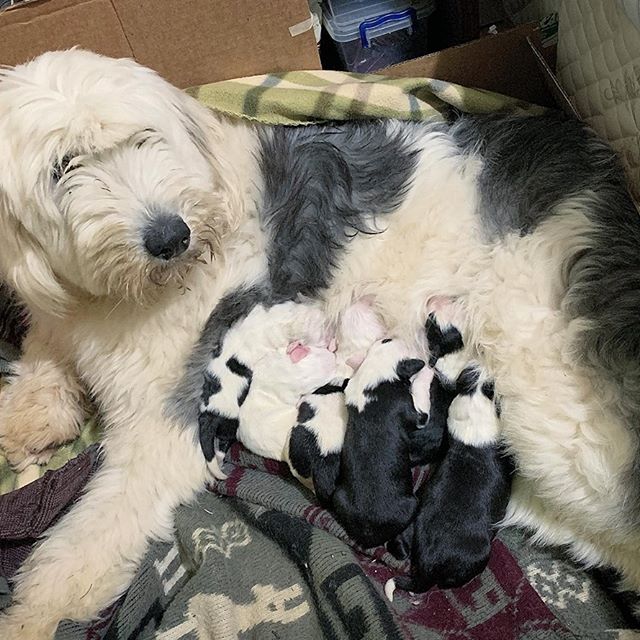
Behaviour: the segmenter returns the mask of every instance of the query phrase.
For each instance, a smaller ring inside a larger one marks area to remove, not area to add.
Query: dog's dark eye
[[[135,149],[140,149],[144,145],[150,141],[153,135],[157,135],[157,133],[154,129],[150,128],[146,128],[140,132],[140,138],[135,144]]]
[[[55,163],[52,170],[52,178],[55,183],[59,182],[59,181],[68,169],[70,164],[74,157],[74,154],[66,154],[60,161]]]

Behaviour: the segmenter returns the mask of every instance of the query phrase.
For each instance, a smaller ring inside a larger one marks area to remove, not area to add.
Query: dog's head
[[[30,63],[0,72],[0,276],[10,283],[31,307],[60,315],[77,296],[123,298],[146,303],[155,299],[163,287],[180,285],[195,262],[217,251],[220,239],[230,224],[229,208],[210,148],[218,133],[217,122],[206,110],[151,71],[129,60],[115,60],[80,50],[46,53]]]

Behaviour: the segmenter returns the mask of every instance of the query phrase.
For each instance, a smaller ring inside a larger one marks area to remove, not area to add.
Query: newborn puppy
[[[290,433],[296,423],[300,398],[333,381],[337,372],[336,355],[327,346],[317,345],[305,345],[297,341],[284,350],[272,353],[264,357],[254,365],[251,387],[239,412],[239,425],[236,438],[251,451],[264,457],[281,461],[287,461],[287,445]]]
[[[293,475],[315,492],[321,506],[328,506],[337,481],[340,465],[340,453],[342,449],[347,423],[347,409],[345,403],[344,389],[348,379],[338,384],[328,384],[307,395],[303,396],[298,409],[297,423],[291,431],[287,448],[288,452],[288,462]]]
[[[427,464],[440,460],[445,454],[448,409],[456,394],[456,380],[465,363],[463,350],[464,344],[461,331],[457,325],[461,318],[460,308],[451,300],[443,298],[436,298],[429,303],[429,313],[425,325],[425,335],[430,355],[429,367],[422,370],[415,378],[412,385],[414,403],[419,413],[419,429],[412,434],[412,464]]]
[[[199,419],[199,436],[202,449],[215,477],[225,478],[219,467],[229,447],[236,438],[241,408],[245,401],[254,377],[254,369],[263,359],[271,354],[286,352],[291,362],[301,359],[307,350],[302,342],[291,342],[299,337],[314,345],[330,345],[324,316],[320,309],[312,305],[287,302],[268,308],[258,304],[247,317],[232,327],[225,335],[222,344],[212,345],[212,357],[205,371]]]
[[[413,491],[410,458],[410,433],[417,427],[417,414],[411,394],[411,378],[423,368],[425,363],[410,356],[407,346],[398,339],[383,339],[372,346],[360,366],[348,382],[345,390],[348,418],[337,485],[331,501],[334,513],[349,535],[363,545],[368,547],[383,543],[404,530],[414,515],[417,505]]]
[[[423,487],[418,512],[412,527],[402,536],[410,539],[412,576],[388,582],[387,594],[393,594],[394,584],[404,589],[416,592],[423,592],[436,585],[442,588],[460,587],[483,571],[488,561],[496,524],[504,517],[509,498],[513,469],[511,460],[502,450],[499,440],[499,417],[492,384],[478,367],[469,367],[462,372],[457,383],[457,395],[449,407],[448,430],[448,448],[444,459]]]

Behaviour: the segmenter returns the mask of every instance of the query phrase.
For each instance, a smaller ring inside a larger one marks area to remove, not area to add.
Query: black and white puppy
[[[345,390],[348,418],[337,485],[331,501],[333,511],[349,535],[365,547],[375,546],[393,538],[406,528],[417,508],[417,500],[413,492],[410,453],[410,433],[417,428],[418,413],[415,408],[411,392],[411,380],[425,365],[424,361],[412,357],[406,344],[400,340],[387,338],[376,342],[369,350],[363,362],[350,379]]]
[[[302,397],[298,410],[297,421],[289,436],[287,461],[294,476],[315,492],[319,502],[323,506],[328,507],[337,482],[340,466],[340,457],[347,425],[347,413],[344,391],[349,379],[345,379],[342,383],[326,385]]]
[[[265,418],[265,414],[276,421],[279,414],[294,407],[299,396],[294,394],[294,400],[284,399],[285,409],[280,406],[277,390],[272,388],[280,383],[284,394],[294,389],[293,382],[304,383],[300,388],[309,391],[334,377],[335,357],[327,348],[330,338],[323,313],[314,305],[286,302],[271,307],[257,306],[241,321],[228,330],[222,343],[214,346],[205,373],[199,415],[199,432],[200,444],[213,476],[223,479],[227,476],[220,470],[227,450],[236,439],[243,414],[247,428],[258,428],[260,417]],[[261,377],[260,392],[252,394],[251,408],[244,406],[255,376]],[[286,427],[291,428],[293,417]],[[280,447],[278,459],[283,454]],[[262,447],[270,452],[272,448]],[[284,420],[289,420],[288,413]]]
[[[390,597],[395,586],[415,592],[424,592],[434,586],[449,588],[462,586],[483,571],[488,562],[496,526],[504,517],[509,499],[513,468],[511,459],[503,450],[500,443],[499,412],[494,396],[493,383],[489,381],[479,367],[471,366],[462,371],[456,386],[457,394],[449,407],[446,455],[422,489],[417,516],[404,537],[409,538],[412,576],[389,581],[386,590]]]
[[[441,460],[445,454],[447,442],[446,437],[448,409],[456,394],[456,378],[464,366],[463,339],[460,330],[454,323],[456,314],[455,305],[440,302],[438,310],[429,313],[425,325],[425,334],[430,355],[428,366],[414,378],[413,389],[414,402],[420,413],[420,429],[411,434],[412,446],[412,463],[417,464],[427,464]]]

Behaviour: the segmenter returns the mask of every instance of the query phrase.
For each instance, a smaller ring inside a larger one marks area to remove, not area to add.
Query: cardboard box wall
[[[240,0],[39,0],[0,13],[0,63],[12,65],[21,63],[45,51],[77,46],[115,57],[132,57],[157,71],[168,80],[181,88],[232,78],[280,71],[322,68],[311,28],[292,37],[290,27],[304,22],[309,16],[307,0],[271,0],[264,2]],[[543,105],[555,105],[556,98],[549,88],[552,84],[545,74],[549,74],[537,60],[527,39],[536,39],[536,25],[530,24],[383,69],[378,73],[396,76],[426,76],[502,93]]]
[[[278,71],[321,68],[312,29],[292,37],[288,28],[309,19],[307,0],[271,0],[264,2],[241,0],[41,0],[0,12],[0,63],[11,65],[19,64],[48,50],[64,49],[77,46],[115,57],[132,57],[157,71],[172,83],[182,88],[219,80]]]

